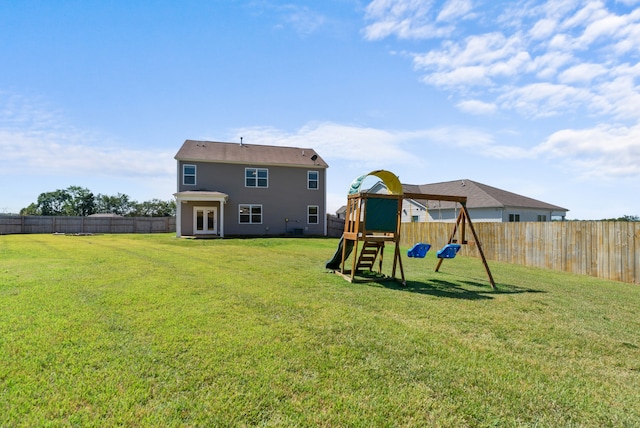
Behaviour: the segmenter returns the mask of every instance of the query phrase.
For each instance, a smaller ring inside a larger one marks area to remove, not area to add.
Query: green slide
[[[339,242],[338,247],[331,260],[327,261],[326,266],[325,264],[326,269],[335,270],[339,270],[341,264],[342,258],[342,254],[344,242],[344,236],[342,236]],[[353,249],[354,242],[348,239],[346,246],[345,259],[348,258]]]

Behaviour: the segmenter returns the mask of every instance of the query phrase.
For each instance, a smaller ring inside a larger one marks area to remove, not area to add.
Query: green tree
[[[152,199],[152,200],[139,203],[135,204],[135,212],[131,214],[137,216],[162,217],[175,216],[176,208],[175,201],[172,200],[168,201],[164,201],[157,199]]]
[[[28,212],[32,215],[57,216],[85,216],[95,213],[95,203],[93,194],[88,189],[77,186],[71,186],[66,189],[59,189],[52,192],[41,193],[38,197],[35,208],[32,204],[22,211]]]
[[[42,193],[38,196],[37,205],[42,216],[54,216],[67,215],[66,208],[71,197],[67,191],[63,190],[54,190],[56,191]]]
[[[92,192],[88,189],[77,186],[71,186],[66,190],[70,197],[66,206],[66,215],[87,216],[96,213],[96,207],[95,198]]]
[[[617,218],[613,218],[603,219],[600,221],[610,221],[629,222],[639,222],[640,220],[640,216],[636,215],[624,215],[622,216]]]
[[[96,198],[96,208],[98,213],[110,213],[125,216],[130,214],[135,211],[135,201],[131,201],[128,195],[119,193],[114,196],[99,194]]]
[[[22,216],[35,216],[42,215],[40,210],[37,204],[35,203],[31,203],[28,207],[24,208],[21,209],[19,213]]]
[[[154,199],[140,203],[130,199],[128,195],[120,193],[114,196],[99,194],[95,196],[89,189],[78,186],[71,186],[66,189],[60,189],[50,192],[41,193],[36,202],[20,210],[20,215],[67,216],[86,216],[96,213],[108,213],[126,216],[152,216],[156,217],[175,216],[176,210],[176,205],[174,200],[165,201]]]

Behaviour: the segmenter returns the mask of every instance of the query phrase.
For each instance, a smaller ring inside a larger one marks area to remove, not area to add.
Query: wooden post
[[[456,242],[454,238],[460,224],[461,235],[464,235],[464,226],[467,221],[468,223],[480,255],[491,286],[495,291],[496,287],[494,280],[483,251],[481,243],[475,231],[465,203],[462,203],[462,208],[456,222],[447,244],[450,244]],[[440,258],[437,264],[435,270],[437,273],[444,260],[445,259]],[[465,244],[467,243],[463,236],[461,236],[460,243]]]
[[[496,290],[496,286],[482,248],[482,244],[478,238],[472,223],[465,204],[463,204],[462,207],[464,214],[467,219],[479,252],[484,266],[490,282],[492,289]]]

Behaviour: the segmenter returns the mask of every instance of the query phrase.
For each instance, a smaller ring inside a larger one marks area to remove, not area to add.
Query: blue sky
[[[139,201],[171,198],[176,189],[175,154],[185,139],[239,142],[315,148],[328,163],[329,212],[345,203],[349,183],[357,176],[380,168],[395,172],[403,183],[420,184],[467,178],[568,208],[568,218],[587,220],[640,214],[640,62],[640,0],[586,1],[407,0],[239,1],[65,1],[0,0],[0,212],[15,212],[35,201],[40,193],[77,185],[104,194],[124,193]]]

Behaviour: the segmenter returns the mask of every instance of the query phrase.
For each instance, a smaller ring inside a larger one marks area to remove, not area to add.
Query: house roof
[[[265,145],[190,140],[186,140],[175,156],[175,160],[195,162],[199,161],[236,164],[269,165],[325,168],[329,166],[314,149],[306,148],[285,147]]]
[[[409,193],[421,193],[445,195],[463,196],[467,196],[467,208],[525,208],[542,209],[556,211],[568,211],[568,209],[531,198],[467,179],[421,185],[403,184],[403,191]],[[440,208],[444,209],[454,207],[455,203],[444,201],[419,201],[430,209],[436,209]]]

